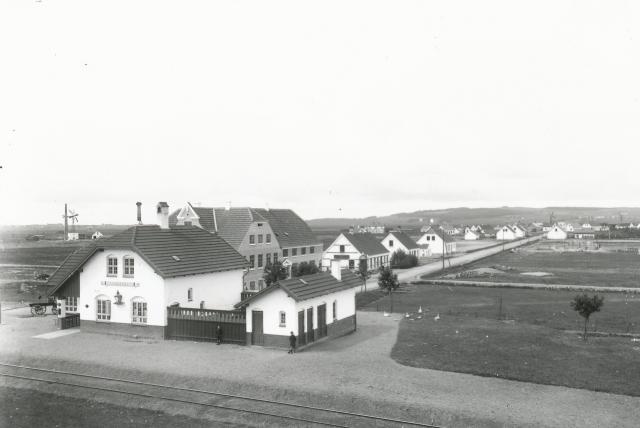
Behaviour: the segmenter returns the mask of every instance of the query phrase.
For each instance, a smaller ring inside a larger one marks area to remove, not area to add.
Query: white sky
[[[0,215],[0,224],[59,223],[65,201],[80,213],[80,223],[134,223],[136,200],[142,201],[145,221],[154,222],[153,206],[164,199],[174,208],[189,201],[212,205],[291,207],[305,218],[366,216],[456,206],[638,205],[640,121],[640,2],[634,1],[315,1],[43,1],[5,0],[0,1]]]

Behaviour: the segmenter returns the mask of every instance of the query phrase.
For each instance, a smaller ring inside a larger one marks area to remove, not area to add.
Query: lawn
[[[394,313],[410,313],[410,318],[402,318],[398,338],[391,355],[397,362],[410,366],[506,378],[537,383],[559,385],[640,396],[640,343],[629,337],[592,337],[585,343],[575,331],[583,329],[583,320],[568,304],[577,293],[564,291],[502,288],[498,289],[460,286],[452,287],[432,285],[402,285],[401,292],[394,295]],[[589,331],[603,333],[640,333],[640,296],[629,293],[606,293],[602,311],[591,316]],[[360,310],[389,310],[390,298],[385,295],[377,301],[359,295]],[[419,306],[424,312],[417,315]]]
[[[527,248],[516,252],[505,252],[470,264],[465,266],[449,270],[443,275],[439,273],[425,278],[446,278],[466,281],[481,281],[527,283],[605,286],[634,287],[640,287],[640,255],[631,253],[595,252],[537,252],[534,245],[533,250]],[[471,274],[467,272],[481,268],[494,268],[502,272],[496,272],[490,275]],[[524,272],[543,272],[553,274],[549,276],[535,276],[523,275]],[[464,272],[468,274],[459,275]]]

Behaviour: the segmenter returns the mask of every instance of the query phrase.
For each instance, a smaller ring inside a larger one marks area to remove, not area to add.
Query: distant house
[[[542,226],[542,230],[543,232],[547,232],[551,231],[554,226],[555,225],[549,224],[545,224]]]
[[[456,252],[456,244],[453,238],[447,234],[439,227],[434,225],[427,228],[424,234],[418,239],[417,243],[420,245],[428,245],[431,254],[444,254],[451,254]]]
[[[468,227],[465,230],[464,239],[467,240],[476,240],[480,239],[480,232],[478,229],[474,230],[472,228]]]
[[[511,226],[507,225],[503,226],[501,226],[499,230],[496,233],[496,239],[499,240],[515,240],[517,237],[516,232]]]
[[[547,239],[552,240],[563,240],[567,239],[568,235],[566,231],[558,225],[556,223],[547,233]]]
[[[359,268],[360,257],[365,256],[367,259],[367,265],[369,270],[373,270],[377,269],[381,266],[388,266],[390,259],[390,253],[381,243],[375,235],[363,233],[357,234],[341,233],[328,247],[323,253],[322,258],[322,267],[324,270],[329,269],[333,260],[339,261],[342,268],[347,268],[353,270]]]
[[[356,288],[362,285],[361,278],[347,270],[340,270],[340,261],[332,261],[329,271],[280,281],[268,287],[237,304],[236,308],[243,307],[246,311],[246,332],[248,344],[280,347],[285,348],[289,346],[289,335],[293,332],[297,337],[297,346],[307,346],[324,337],[337,337],[356,330],[356,317],[355,296]]]
[[[98,239],[103,238],[104,236],[101,232],[97,231],[91,235],[91,239],[95,240]]]
[[[353,233],[364,233],[381,234],[385,233],[385,226],[381,225],[373,224],[375,225],[370,225],[360,226],[362,225],[353,226],[350,228],[350,232]]]
[[[71,241],[74,240],[79,240],[80,238],[80,234],[77,232],[68,232],[67,235],[67,240]]]
[[[526,235],[527,231],[525,227],[518,224],[514,224],[511,228],[514,230],[516,238],[524,238]]]
[[[576,239],[595,239],[595,233],[590,229],[577,229],[573,232],[567,235],[570,237]]]
[[[591,229],[592,227],[593,226],[589,223],[583,223],[581,227],[583,228],[581,229]]]
[[[382,239],[381,243],[391,255],[400,250],[406,254],[410,254],[420,258],[420,247],[416,242],[403,232],[395,231],[391,231]]]

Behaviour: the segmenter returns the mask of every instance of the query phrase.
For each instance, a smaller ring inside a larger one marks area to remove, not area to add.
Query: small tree
[[[603,305],[604,298],[597,295],[591,297],[586,294],[576,295],[574,299],[571,303],[571,307],[577,312],[585,319],[583,339],[586,341],[587,339],[587,326],[590,315],[596,312],[599,312]]]
[[[366,284],[367,280],[371,277],[371,274],[368,269],[368,261],[365,256],[359,260],[359,265],[357,274],[359,275],[363,282],[364,290],[366,293]]]
[[[263,278],[267,286],[267,287],[279,281],[287,278],[288,274],[287,268],[284,267],[280,261],[276,260],[276,261],[267,264],[264,269]]]
[[[302,262],[297,265],[295,269],[292,268],[292,277],[299,277],[307,275],[314,274],[319,272],[319,270],[315,263]]]
[[[414,267],[418,265],[418,258],[414,255],[405,253],[402,249],[395,251],[392,255],[390,264],[393,267],[402,269]]]
[[[378,283],[379,287],[384,290],[389,294],[390,298],[390,312],[393,312],[393,291],[398,288],[399,282],[397,276],[390,267],[381,266],[379,270]]]

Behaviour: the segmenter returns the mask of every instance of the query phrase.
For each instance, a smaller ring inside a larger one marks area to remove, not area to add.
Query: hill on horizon
[[[401,226],[419,226],[425,224],[429,224],[431,219],[436,223],[446,222],[452,224],[478,224],[495,225],[520,221],[525,223],[536,222],[549,222],[552,212],[555,221],[588,222],[596,224],[607,223],[637,222],[640,218],[640,208],[636,207],[547,207],[541,208],[517,207],[475,208],[460,207],[438,210],[422,210],[409,213],[398,213],[385,216],[373,216],[361,218],[323,218],[306,220],[310,227],[316,229],[327,229],[346,228],[353,225],[367,225],[378,224],[390,227]]]

